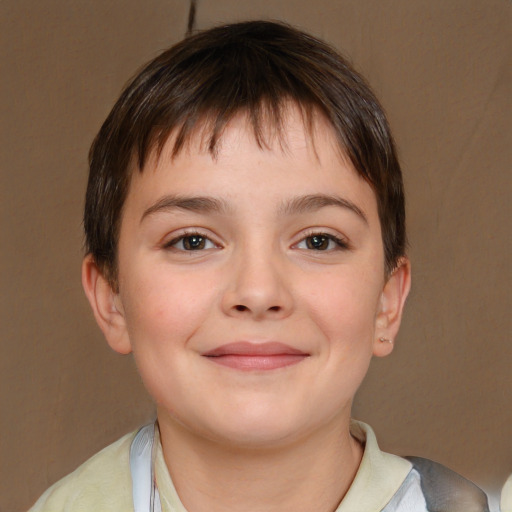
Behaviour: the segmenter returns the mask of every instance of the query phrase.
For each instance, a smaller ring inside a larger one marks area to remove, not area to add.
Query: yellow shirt
[[[500,508],[501,512],[512,512],[512,473],[508,478],[504,485],[501,493],[501,497]]]
[[[129,461],[130,445],[136,433],[131,433],[104,449],[87,461],[76,470],[49,488],[28,512],[133,512],[132,489]],[[374,434],[371,428],[363,423],[354,421],[351,425],[351,433],[365,445],[364,454],[355,479],[336,512],[380,512],[395,494],[411,470],[411,463],[399,457],[380,451]],[[180,500],[167,469],[159,442],[156,453],[155,468],[157,484],[161,500],[162,512],[187,512]]]

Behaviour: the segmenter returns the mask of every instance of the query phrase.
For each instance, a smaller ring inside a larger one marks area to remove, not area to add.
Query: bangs
[[[140,106],[139,112],[133,112],[130,118],[137,118],[138,130],[127,137],[132,140],[139,168],[143,168],[150,152],[156,150],[159,154],[170,136],[174,134],[172,156],[176,156],[186,144],[199,135],[204,148],[215,155],[218,142],[227,124],[237,115],[245,115],[253,132],[255,140],[260,147],[266,147],[275,139],[284,144],[283,120],[291,105],[296,106],[302,115],[305,129],[311,135],[314,115],[320,113],[328,118],[327,98],[321,98],[313,87],[314,73],[297,73],[298,62],[290,62],[290,51],[282,54],[271,52],[262,45],[241,44],[237,41],[226,40],[223,44],[205,48],[189,56],[183,55],[171,56],[166,52],[142,73],[148,78],[140,81],[140,89],[145,101],[135,102]],[[155,106],[149,113],[144,109],[144,102]],[[180,56],[179,65],[169,66],[169,62],[175,61]]]
[[[297,112],[301,119],[305,134],[311,142],[313,150],[315,146],[314,137],[315,124],[318,120],[318,116],[322,116],[313,105],[298,104],[289,100],[282,100],[274,105],[263,103],[250,110],[244,107],[221,112],[217,111],[205,113],[203,117],[199,116],[193,120],[189,119],[177,128],[171,126],[154,133],[149,139],[142,158],[138,158],[139,169],[142,170],[150,154],[154,151],[157,157],[160,157],[165,145],[170,142],[170,156],[172,160],[185,148],[192,144],[197,144],[200,151],[209,152],[213,158],[217,158],[223,134],[230,123],[237,118],[243,118],[257,145],[261,149],[271,149],[276,145],[286,152],[288,145],[287,119],[291,111]]]

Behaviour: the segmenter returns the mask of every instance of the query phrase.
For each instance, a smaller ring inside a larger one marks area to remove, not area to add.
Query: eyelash
[[[163,247],[165,249],[173,249],[178,251],[189,252],[194,252],[212,248],[213,247],[204,247],[192,249],[182,248],[177,248],[176,246],[177,244],[193,237],[201,238],[205,243],[209,243],[216,247],[219,247],[216,243],[212,241],[210,237],[205,234],[198,231],[192,231],[183,233],[169,241],[164,244]]]
[[[350,249],[348,242],[344,239],[333,234],[322,232],[310,232],[292,247],[315,252],[329,252],[339,250],[346,250]],[[200,238],[206,244],[210,243],[215,247],[219,247],[216,243],[212,241],[208,235],[198,231],[192,231],[190,232],[186,232],[174,238],[163,245],[163,249],[172,249],[185,252],[197,252],[213,248],[211,247],[185,248],[176,248],[177,244],[193,237]],[[322,239],[328,243],[333,242],[337,247],[322,249],[318,247],[299,247],[300,244],[304,243],[308,244],[308,241],[314,238]]]
[[[316,252],[329,252],[339,250],[346,250],[351,249],[346,239],[341,238],[333,234],[322,232],[310,232],[299,241],[294,247],[300,248],[298,244],[306,243],[307,245],[307,241],[312,239],[316,237],[324,239],[328,242],[334,242],[336,245],[336,247],[323,249],[308,247],[300,249],[308,250]]]

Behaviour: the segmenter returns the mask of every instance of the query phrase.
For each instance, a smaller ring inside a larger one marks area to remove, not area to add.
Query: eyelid
[[[196,251],[187,251],[183,249],[179,249],[172,247],[185,238],[193,236],[198,236],[207,240],[213,244],[216,248],[220,248],[221,244],[210,234],[205,230],[198,228],[184,228],[184,229],[172,234],[172,236],[168,237],[160,244],[163,249],[174,249],[180,252],[194,252]],[[205,251],[212,248],[208,248],[206,249],[198,250],[197,252]]]
[[[299,248],[298,245],[305,241],[309,238],[316,236],[322,236],[326,237],[330,240],[337,244],[337,246],[335,249],[314,251],[313,249],[302,249],[315,252],[331,252],[334,250],[347,250],[351,249],[351,245],[347,237],[343,235],[338,232],[333,234],[329,229],[316,228],[312,228],[302,232],[299,240],[292,245],[292,248]]]

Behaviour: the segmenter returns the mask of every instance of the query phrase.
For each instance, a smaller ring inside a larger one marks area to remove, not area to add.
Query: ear
[[[381,295],[379,309],[376,319],[376,327],[373,354],[379,357],[383,357],[391,353],[393,349],[393,342],[398,332],[400,326],[404,305],[410,289],[411,283],[411,267],[408,258],[405,257],[400,260],[399,264],[389,277],[385,284]]]
[[[125,318],[119,295],[114,291],[99,269],[92,256],[89,253],[84,259],[82,265],[82,284],[86,295],[92,308],[95,318],[107,341],[111,348],[117,352],[123,354],[129,354],[132,350],[127,332]]]

